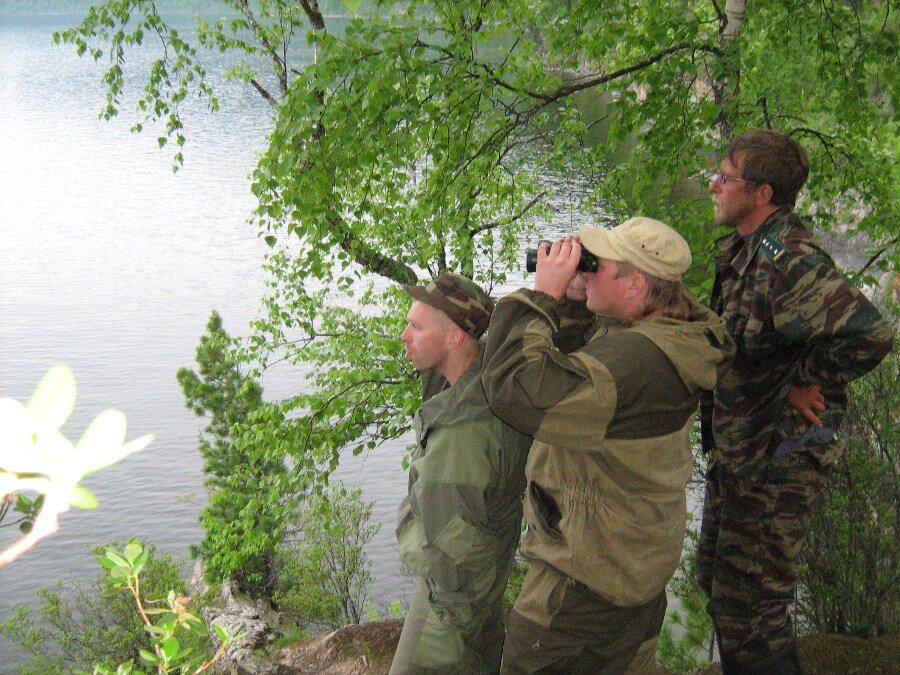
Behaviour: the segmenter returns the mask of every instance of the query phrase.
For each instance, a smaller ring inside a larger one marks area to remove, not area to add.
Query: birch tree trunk
[[[720,110],[717,122],[719,132],[722,140],[730,140],[734,134],[734,107],[738,99],[740,90],[740,43],[738,39],[745,17],[746,0],[726,0],[724,13],[720,13],[720,27],[719,31],[721,52],[718,72],[712,83],[715,98]]]

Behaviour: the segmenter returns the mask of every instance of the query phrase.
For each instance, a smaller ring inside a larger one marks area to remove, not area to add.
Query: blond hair
[[[648,288],[645,300],[644,310],[640,318],[654,314],[678,320],[685,321],[690,317],[693,300],[689,290],[681,281],[672,281],[659,278],[649,274],[632,264],[624,261],[616,261],[617,268],[614,278],[620,278],[635,273],[641,273],[648,281]]]

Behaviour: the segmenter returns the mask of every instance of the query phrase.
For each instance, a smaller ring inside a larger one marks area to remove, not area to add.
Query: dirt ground
[[[325,675],[387,675],[402,627],[402,619],[388,621],[346,626],[331,633],[283,647],[279,652],[276,660],[279,673],[319,673]],[[797,639],[804,670],[808,675],[822,675],[860,673],[900,674],[900,632],[872,640],[835,635],[805,636]],[[700,670],[703,675],[722,673],[718,663],[712,663]]]

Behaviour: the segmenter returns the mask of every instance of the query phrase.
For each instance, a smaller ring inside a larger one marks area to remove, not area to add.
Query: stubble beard
[[[714,223],[718,226],[737,228],[742,218],[749,210],[742,211],[739,209],[731,209],[731,211],[726,211],[724,206],[718,201],[714,200]]]

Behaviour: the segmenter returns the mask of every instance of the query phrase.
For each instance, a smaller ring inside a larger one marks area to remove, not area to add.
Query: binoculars
[[[598,258],[582,246],[580,259],[577,268],[578,271],[587,272],[596,272],[598,268]],[[536,271],[538,249],[528,249],[526,252],[526,271],[532,273]],[[550,241],[542,241],[538,244],[546,243],[550,245]]]

